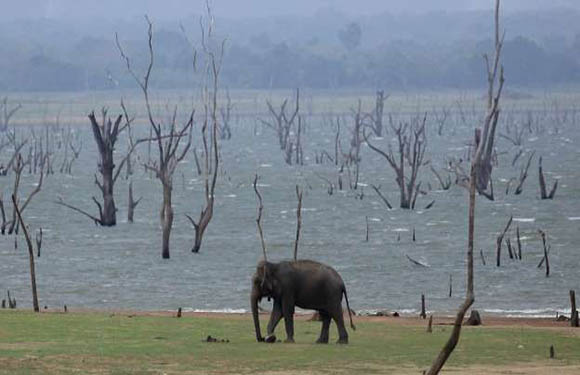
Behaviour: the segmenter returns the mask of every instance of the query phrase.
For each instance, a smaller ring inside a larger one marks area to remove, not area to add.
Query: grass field
[[[419,322],[409,318],[401,319],[402,325],[393,319],[387,320],[357,318],[357,331],[350,331],[350,344],[346,346],[332,344],[326,345],[313,344],[320,330],[320,322],[296,321],[296,344],[267,344],[255,342],[250,315],[216,316],[185,316],[179,319],[168,315],[134,315],[126,313],[46,313],[36,314],[20,311],[1,311],[0,316],[0,374],[184,374],[268,373],[291,374],[340,373],[349,374],[400,373],[418,373],[428,366],[448,336],[451,328],[447,325],[435,325],[432,334],[425,333],[424,321]],[[538,328],[514,325],[498,327],[465,327],[461,340],[446,368],[450,373],[492,373],[493,368],[501,372],[510,368],[510,373],[546,373],[574,373],[580,370],[580,334],[567,328]],[[230,342],[207,343],[203,341],[208,335]],[[556,359],[548,359],[549,345],[556,347]],[[331,342],[336,340],[335,326],[331,326]],[[279,338],[283,338],[283,324],[277,330]]]

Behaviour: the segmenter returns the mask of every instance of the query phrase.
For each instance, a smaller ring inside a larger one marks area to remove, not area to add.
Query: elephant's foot
[[[338,339],[337,344],[348,344],[348,337],[342,337],[344,338],[339,338],[339,341]]]
[[[292,338],[288,338],[283,342],[286,343],[295,343],[294,339]]]
[[[273,334],[269,335],[268,334],[265,338],[265,342],[268,343],[275,343],[276,341],[276,336]]]
[[[318,344],[328,344],[329,340],[329,338],[327,337],[325,338],[321,337],[316,340],[317,345]]]

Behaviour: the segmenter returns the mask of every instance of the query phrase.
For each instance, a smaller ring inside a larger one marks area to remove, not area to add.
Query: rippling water
[[[196,175],[192,157],[180,165],[174,178],[175,221],[171,239],[171,260],[161,260],[159,213],[162,186],[139,167],[132,178],[136,197],[145,197],[135,211],[136,223],[126,223],[128,179],[120,178],[116,186],[119,225],[113,228],[95,227],[90,220],[54,203],[60,196],[71,204],[96,213],[91,197],[98,194],[94,181],[96,148],[86,122],[77,127],[83,137],[83,150],[70,175],[51,174],[23,216],[33,229],[44,228],[42,255],[36,262],[40,306],[77,308],[163,310],[181,307],[200,310],[241,311],[249,307],[250,278],[262,253],[255,225],[256,202],[250,181],[258,171],[265,208],[263,225],[270,258],[278,261],[292,256],[296,214],[295,184],[304,186],[300,257],[322,261],[335,267],[345,280],[352,307],[356,310],[387,309],[414,313],[420,306],[420,294],[425,293],[429,311],[450,312],[457,309],[465,292],[465,256],[467,244],[467,191],[455,185],[443,192],[428,166],[422,169],[420,179],[428,195],[419,197],[416,210],[387,209],[369,185],[379,185],[395,207],[399,201],[392,171],[381,157],[363,145],[360,191],[337,191],[331,196],[319,174],[335,182],[338,168],[333,164],[315,165],[314,152],[324,149],[333,154],[334,130],[318,117],[307,118],[304,167],[285,166],[274,132],[246,119],[234,125],[232,140],[221,142],[223,166],[217,187],[215,216],[207,231],[200,254],[190,253],[194,232],[184,214],[198,215],[202,198],[202,180]],[[568,289],[580,290],[580,220],[579,130],[577,124],[555,125],[547,121],[541,123],[541,131],[524,135],[523,151],[536,151],[522,195],[505,195],[506,181],[519,175],[526,153],[511,167],[517,148],[503,138],[497,139],[500,166],[493,171],[496,202],[478,198],[476,207],[475,308],[491,313],[511,315],[554,315],[569,308]],[[0,237],[0,293],[10,290],[21,306],[30,306],[31,294],[25,243],[21,237],[15,250],[13,236]],[[443,136],[438,136],[433,122],[429,120],[427,157],[438,171],[443,168],[447,156],[462,156],[473,129],[456,120],[449,121]],[[495,240],[511,214],[515,219],[509,234],[515,244],[515,227],[519,225],[523,244],[523,261],[510,260],[504,245],[501,268],[495,267]],[[539,200],[537,157],[541,155],[548,185],[558,177],[559,187],[554,200]],[[550,278],[537,265],[544,254],[537,229],[546,231],[550,246]],[[12,177],[0,177],[5,202],[10,193]],[[23,192],[31,190],[38,177],[23,176]],[[373,142],[385,149],[393,133]],[[368,216],[370,239],[365,243],[366,217]],[[453,280],[453,296],[448,298],[450,274]],[[346,125],[343,129],[343,145],[348,145]],[[143,160],[146,154],[145,145],[137,152]],[[436,203],[430,210],[422,210],[433,199]],[[483,265],[478,251],[482,249],[487,265]],[[427,267],[409,262],[409,256]],[[363,200],[355,197],[364,190]],[[415,228],[416,242],[411,240]],[[498,132],[506,132],[503,124]]]

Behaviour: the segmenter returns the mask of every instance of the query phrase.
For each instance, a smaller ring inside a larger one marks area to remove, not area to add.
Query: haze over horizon
[[[244,18],[267,17],[285,15],[312,16],[322,9],[330,9],[353,16],[374,15],[378,13],[422,13],[436,11],[454,12],[459,11],[490,10],[493,8],[493,1],[483,0],[415,0],[404,2],[393,0],[367,0],[355,2],[351,0],[319,0],[315,2],[304,0],[295,0],[291,2],[276,2],[268,0],[214,0],[210,2],[215,15],[220,17],[237,19]],[[66,19],[70,20],[98,18],[125,19],[146,14],[154,15],[157,19],[172,19],[201,13],[206,0],[166,0],[162,2],[155,0],[127,0],[123,1],[103,0],[98,2],[82,0],[24,0],[5,5],[4,10],[0,15],[0,19],[9,20],[28,18]],[[510,0],[502,2],[502,11],[509,12],[543,9],[565,8],[580,9],[580,2],[573,0]]]

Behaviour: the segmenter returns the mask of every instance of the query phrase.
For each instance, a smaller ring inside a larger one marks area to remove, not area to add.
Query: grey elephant
[[[298,260],[275,263],[260,261],[252,280],[252,290],[250,299],[257,341],[275,342],[274,330],[283,316],[284,318],[287,337],[285,342],[294,342],[294,336],[293,317],[295,306],[306,309],[318,310],[322,321],[322,328],[317,343],[329,343],[329,329],[331,318],[336,322],[339,336],[338,343],[348,344],[348,335],[344,324],[342,304],[342,297],[344,293],[352,330],[356,329],[353,323],[344,282],[336,270],[329,266],[312,260]],[[261,334],[258,313],[258,303],[264,297],[273,298],[273,308],[267,328],[267,335],[264,339]]]

